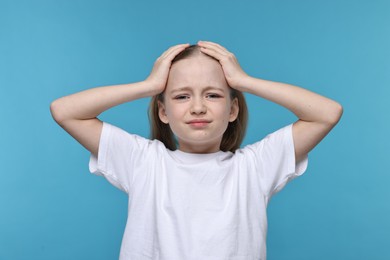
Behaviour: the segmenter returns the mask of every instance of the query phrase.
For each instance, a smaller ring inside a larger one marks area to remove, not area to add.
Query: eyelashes
[[[212,93],[205,96],[208,98],[215,99],[224,97],[218,94]]]
[[[205,96],[206,99],[216,99],[223,98],[223,96],[219,94],[215,93],[207,93]],[[179,94],[181,95],[177,95],[172,99],[179,100],[186,100],[191,98],[191,96],[186,94]]]
[[[173,98],[176,100],[184,100],[189,99],[189,95],[178,95]]]

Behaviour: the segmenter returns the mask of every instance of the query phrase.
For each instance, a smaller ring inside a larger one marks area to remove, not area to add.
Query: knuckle
[[[224,61],[228,61],[231,59],[227,56],[224,56],[220,59]]]

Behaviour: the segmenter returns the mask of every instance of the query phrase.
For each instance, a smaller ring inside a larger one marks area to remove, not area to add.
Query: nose
[[[197,97],[192,100],[191,108],[190,110],[191,114],[205,114],[207,110],[207,109],[202,99]]]

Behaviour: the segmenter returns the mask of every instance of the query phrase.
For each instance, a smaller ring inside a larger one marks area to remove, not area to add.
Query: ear
[[[239,111],[239,107],[238,100],[237,98],[234,98],[231,104],[230,113],[229,122],[233,122],[237,119]]]
[[[160,119],[163,123],[167,124],[169,123],[166,113],[165,105],[160,101],[156,101],[158,102],[158,114]]]

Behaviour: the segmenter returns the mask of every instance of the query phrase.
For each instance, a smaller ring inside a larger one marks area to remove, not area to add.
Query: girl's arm
[[[156,95],[164,91],[172,59],[179,53],[189,46],[188,44],[180,44],[170,48],[157,59],[150,75],[145,81],[129,84],[100,87],[87,90],[57,99],[51,103],[50,108],[53,117],[59,125],[94,155],[98,156],[99,141],[102,128],[102,122],[96,117],[101,113],[110,108],[126,102],[145,97]]]
[[[52,102],[50,108],[54,120],[66,131],[81,144],[92,153],[96,155],[98,154],[98,148],[102,126],[102,122],[96,117],[106,110],[117,105],[134,100],[138,98],[146,97],[148,94],[148,85],[143,82],[139,82],[137,83],[101,87],[90,89],[84,91],[60,98]]]
[[[271,101],[280,105],[288,109],[292,112],[299,118],[293,125],[293,136],[296,160],[299,161],[302,159],[325,137],[338,122],[343,112],[342,106],[338,103],[328,98],[302,88],[288,84],[264,80],[248,76],[243,79],[242,83],[244,87],[242,89],[247,92]]]
[[[276,103],[292,111],[299,119],[293,124],[293,135],[296,161],[301,160],[324,138],[337,123],[342,115],[343,109],[340,104],[332,100],[302,88],[288,84],[269,81],[248,76],[241,68],[235,56],[223,47],[218,44],[211,42],[198,42],[201,47],[201,51],[219,60],[224,71],[225,76],[229,86],[238,90],[247,92],[258,96]]]

